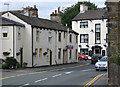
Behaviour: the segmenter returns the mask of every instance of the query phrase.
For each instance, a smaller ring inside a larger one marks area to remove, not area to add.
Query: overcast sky
[[[0,11],[6,11],[8,10],[8,6],[6,5],[4,5],[4,3],[8,3],[10,4],[9,6],[9,10],[21,10],[24,8],[22,7],[30,6],[34,7],[35,4],[39,11],[39,17],[47,19],[49,19],[51,13],[55,10],[57,10],[58,7],[61,7],[61,10],[67,7],[69,7],[74,4],[78,2],[79,1],[89,1],[96,4],[98,7],[103,7],[105,6],[104,2],[105,4],[105,0],[0,0]]]

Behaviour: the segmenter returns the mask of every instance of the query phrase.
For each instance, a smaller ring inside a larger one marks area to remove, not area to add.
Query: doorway
[[[63,50],[63,64],[67,63],[66,62],[66,50]]]
[[[52,51],[50,49],[50,67],[52,64]]]
[[[20,49],[21,54],[20,59],[20,64],[22,68],[23,66],[23,48]]]

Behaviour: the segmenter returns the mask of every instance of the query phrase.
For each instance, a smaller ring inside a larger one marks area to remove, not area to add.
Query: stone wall
[[[112,87],[113,87],[114,84],[114,87],[120,87],[120,66],[116,65],[113,60],[113,57],[112,56],[116,53],[118,53],[118,51],[120,43],[120,2],[106,2],[106,4],[108,11],[108,42],[109,40],[108,44],[109,42],[108,49],[108,79],[109,77],[108,84]]]
[[[114,87],[112,86],[116,87],[120,87],[120,66],[116,65],[113,61],[113,58],[110,58],[108,62],[109,65],[108,70],[109,74],[108,75],[108,83],[110,87]]]

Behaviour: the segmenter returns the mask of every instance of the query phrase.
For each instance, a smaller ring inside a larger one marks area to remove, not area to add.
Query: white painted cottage
[[[0,21],[1,19],[0,26],[0,59],[6,59],[6,57],[13,57],[17,59],[17,61],[21,63],[22,59],[21,61],[21,58],[23,54],[19,54],[22,53],[22,49],[24,46],[24,42],[23,44],[24,40],[24,34],[25,26],[22,24],[18,22],[13,21],[6,18],[0,16]]]
[[[78,39],[78,43],[79,47],[78,48],[78,52],[82,53],[80,54],[88,55],[92,56],[92,54],[100,53],[101,54],[104,56],[107,55],[107,48],[108,44],[107,40],[108,34],[108,30],[106,26],[107,20],[107,14],[106,10],[88,10],[88,7],[83,4],[81,4],[80,7],[80,12],[77,16],[72,19],[72,30],[77,31],[75,32],[79,33]]]
[[[25,25],[24,34],[23,36],[24,38],[23,46],[22,51],[23,56],[22,57],[22,65],[24,62],[28,63],[27,67],[32,67],[48,65],[54,65],[58,64],[71,63],[78,62],[78,49],[78,43],[77,39],[78,33],[59,23],[58,22],[46,19],[39,18],[34,16],[35,17],[31,17],[27,16],[14,12],[7,12],[9,13],[4,13],[2,16],[11,20],[13,20],[17,22],[21,23]],[[55,15],[57,15],[56,13]]]

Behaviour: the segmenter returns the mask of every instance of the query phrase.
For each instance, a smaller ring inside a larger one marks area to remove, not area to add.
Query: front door
[[[50,49],[50,65],[52,65],[52,51]]]
[[[66,62],[66,52],[67,51],[63,50],[63,64],[67,63]]]
[[[22,68],[23,66],[23,48],[20,49],[21,54],[20,59],[20,64]]]

